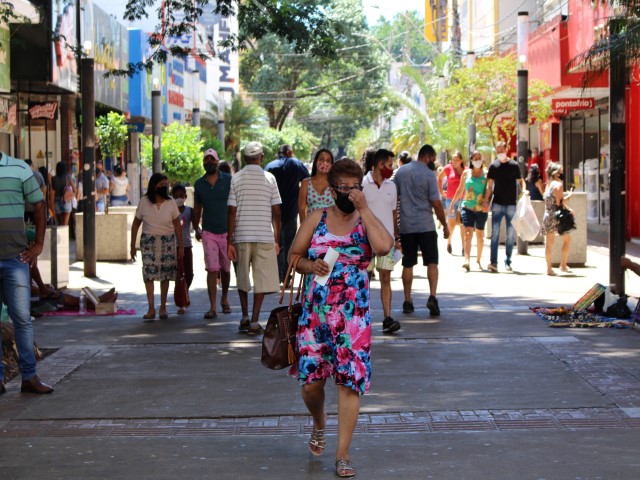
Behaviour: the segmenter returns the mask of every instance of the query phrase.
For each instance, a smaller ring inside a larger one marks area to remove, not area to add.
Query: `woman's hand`
[[[178,260],[182,260],[184,257],[184,246],[179,246],[178,249]]]
[[[356,189],[351,189],[349,196],[349,198],[353,203],[359,212],[363,210],[368,208],[368,207],[364,193],[360,190]]]
[[[312,269],[312,273],[313,273],[318,276],[325,276],[329,274],[330,272],[329,264],[322,259],[318,258],[313,262]]]
[[[130,256],[131,260],[135,262],[136,260],[136,249],[135,245],[131,245],[130,250]]]

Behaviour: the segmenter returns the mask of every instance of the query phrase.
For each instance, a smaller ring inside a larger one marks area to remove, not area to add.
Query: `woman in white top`
[[[114,167],[114,175],[110,184],[110,206],[126,206],[128,203],[128,193],[130,189],[130,184],[123,169],[118,165]]]
[[[146,321],[153,321],[156,315],[154,300],[154,281],[161,281],[161,303],[159,313],[161,319],[168,318],[166,303],[170,280],[175,281],[177,273],[177,259],[182,260],[184,253],[182,230],[179,219],[180,212],[176,203],[168,194],[168,181],[166,175],[159,173],[154,173],[150,178],[146,195],[142,198],[136,212],[131,231],[131,241],[130,254],[132,260],[136,261],[136,249],[135,245],[139,227],[142,225],[142,233],[140,243],[140,248],[143,265],[143,278],[146,290],[148,303],[148,312],[142,317]],[[176,244],[178,253],[176,260]]]

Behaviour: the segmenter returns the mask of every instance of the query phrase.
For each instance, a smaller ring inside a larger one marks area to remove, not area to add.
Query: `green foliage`
[[[264,116],[264,111],[256,102],[249,100],[245,100],[236,94],[232,99],[229,105],[225,105],[225,148],[223,149],[228,157],[233,157],[240,147],[241,138],[250,138],[254,129],[265,123]],[[209,101],[209,110],[213,113],[204,115],[201,121],[201,126],[205,140],[209,139],[218,138],[218,105]],[[223,151],[216,148],[218,152]]]
[[[264,36],[241,58],[240,77],[244,87],[249,93],[266,111],[269,124],[272,128],[280,129],[293,118],[309,127],[321,140],[322,145],[340,144],[344,146],[360,127],[370,125],[380,114],[388,114],[390,100],[385,94],[387,73],[389,66],[388,60],[378,45],[372,42],[368,33],[364,14],[360,0],[328,0],[324,2],[327,20],[341,25],[341,30],[334,35],[334,40],[339,48],[331,59],[319,59],[311,55],[297,53],[297,45],[275,35]]]
[[[404,13],[396,14],[391,21],[382,16],[371,28],[371,32],[378,42],[383,45],[388,54],[397,62],[408,62],[414,65],[423,65],[432,61],[438,52],[433,45],[424,40],[424,18],[418,11],[408,11]]]
[[[455,71],[449,85],[436,96],[437,105],[445,112],[448,121],[458,121],[465,125],[471,118],[475,121],[478,130],[484,132],[495,144],[498,140],[498,128],[502,119],[517,118],[517,62],[513,54],[502,57],[491,57],[478,59],[472,69],[460,68]],[[547,84],[538,80],[529,80],[529,108],[530,124],[534,119],[545,120],[551,116],[550,102],[544,98],[551,90]],[[508,136],[516,133],[507,131]]]
[[[128,128],[126,124],[125,116],[119,113],[111,111],[105,116],[98,117],[96,120],[96,130],[95,132],[99,142],[100,149],[103,155],[115,159],[119,158],[125,148],[128,137]]]
[[[195,180],[204,174],[202,160],[204,141],[200,139],[200,128],[174,122],[163,129],[161,140],[161,145],[163,172],[168,178],[171,183],[185,183],[193,184]],[[141,154],[144,165],[148,167],[152,167],[152,141],[150,137],[143,136]]]
[[[377,137],[373,129],[369,128],[360,128],[348,144],[346,153],[349,158],[359,161],[366,148],[370,147],[377,148],[381,148],[384,146],[384,142],[380,141]]]
[[[223,43],[222,48],[246,48],[254,41],[272,34],[294,45],[296,53],[307,52],[318,58],[330,58],[336,53],[336,37],[342,33],[342,25],[325,15],[325,1],[290,0],[286,2],[275,0],[261,0],[257,2],[250,2],[239,0],[177,0],[158,2],[154,0],[127,0],[124,15],[124,19],[130,22],[156,15],[160,21],[149,41],[151,53],[145,62],[129,63],[122,69],[114,70],[115,74],[130,75],[145,69],[149,70],[156,63],[165,63],[169,50],[172,55],[187,57],[191,52],[191,48],[172,46],[168,49],[163,46],[166,39],[173,36],[178,37],[192,32],[194,24],[205,8],[208,12],[212,7],[215,14],[230,15],[237,14],[240,27],[239,35],[231,35]],[[208,56],[198,49],[195,53],[205,60]]]
[[[201,131],[202,146],[202,150],[205,151],[212,148],[218,153],[219,160],[231,161],[231,157],[226,152],[223,145],[217,137],[212,136],[210,132]]]
[[[290,122],[280,130],[267,127],[255,128],[251,137],[242,138],[242,146],[250,141],[260,141],[263,145],[265,157],[264,162],[267,163],[276,158],[277,151],[280,146],[284,144],[291,145],[297,158],[304,162],[309,162],[318,144],[318,138],[316,137],[303,126],[294,122]]]

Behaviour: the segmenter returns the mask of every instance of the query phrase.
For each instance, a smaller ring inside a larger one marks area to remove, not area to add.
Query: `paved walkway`
[[[441,242],[440,318],[430,318],[426,309],[427,283],[424,268],[416,268],[414,315],[402,315],[400,268],[393,275],[393,315],[402,322],[403,330],[392,336],[382,335],[378,282],[372,282],[374,335],[372,392],[364,398],[351,453],[361,479],[636,479],[638,464],[634,447],[640,432],[640,336],[631,329],[551,329],[527,309],[533,305],[571,305],[596,282],[608,284],[608,249],[600,242],[589,247],[587,265],[570,275],[546,277],[543,248],[530,245],[528,256],[514,256],[514,273],[463,272],[461,256],[448,255]],[[135,316],[95,317],[42,317],[35,322],[39,346],[57,350],[39,364],[39,375],[56,386],[54,395],[43,397],[19,394],[19,381],[10,382],[7,395],[0,397],[0,470],[6,479],[193,478],[237,479],[332,478],[337,427],[335,387],[327,387],[328,451],[320,458],[311,457],[306,446],[311,425],[295,381],[282,372],[269,371],[260,365],[259,339],[238,334],[239,304],[234,289],[230,296],[233,312],[208,322],[202,318],[208,308],[200,245],[195,244],[196,271],[190,312],[180,317],[172,306],[170,319],[149,324],[140,322],[146,306],[139,264],[98,263],[98,279],[83,279],[81,263],[72,264],[71,290],[87,285],[99,291],[115,286],[120,292],[121,308],[138,310]],[[627,292],[640,295],[640,278],[627,276]],[[270,295],[263,308],[264,319],[277,300]],[[639,248],[629,243],[629,254],[638,257]],[[461,250],[455,235],[454,252]]]

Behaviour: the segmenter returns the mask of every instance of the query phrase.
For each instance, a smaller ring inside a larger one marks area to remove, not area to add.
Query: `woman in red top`
[[[457,222],[456,221],[457,214],[460,208],[460,201],[459,199],[451,210],[452,201],[459,186],[465,168],[463,158],[460,151],[456,150],[453,155],[450,163],[445,166],[438,176],[438,185],[447,215],[447,223],[450,234],[447,240],[447,250],[450,255],[452,252],[452,246],[451,242]],[[463,228],[460,229],[461,242],[464,247]],[[443,184],[446,178],[446,185]]]

